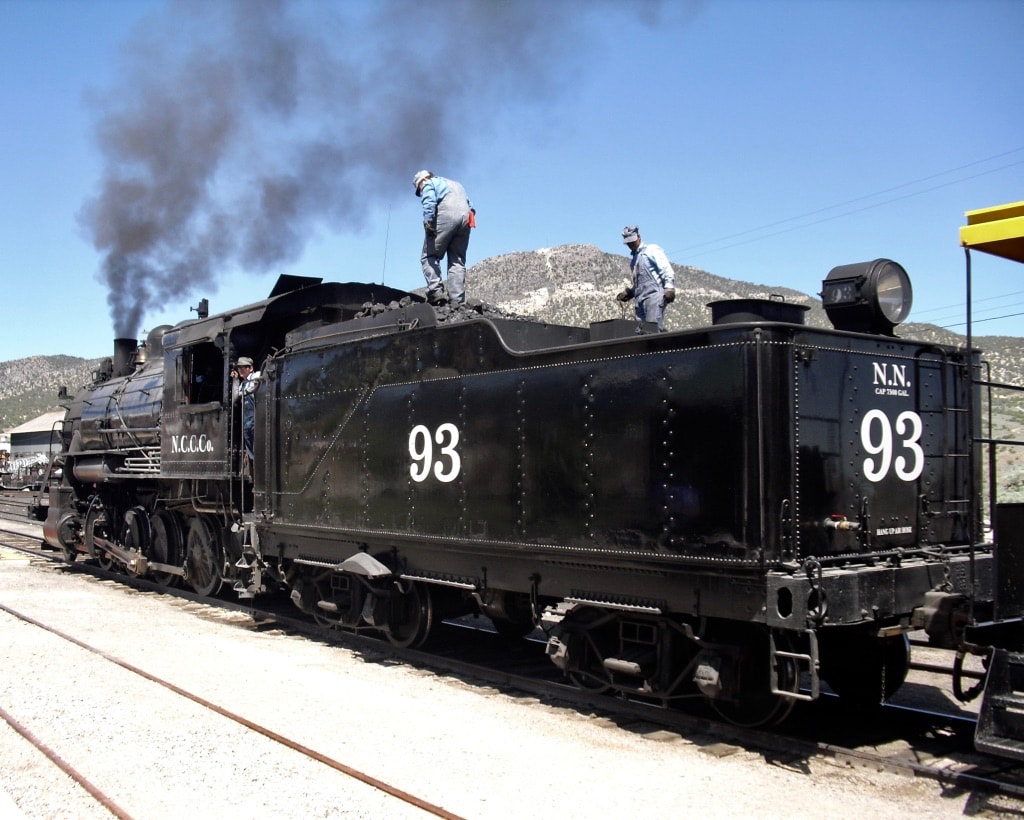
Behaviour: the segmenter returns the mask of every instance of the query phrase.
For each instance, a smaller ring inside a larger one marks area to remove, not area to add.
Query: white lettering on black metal
[[[437,427],[432,437],[430,430],[424,425],[417,425],[411,429],[408,441],[408,450],[411,458],[410,475],[415,482],[422,482],[432,474],[439,481],[447,483],[457,478],[461,470],[461,459],[457,449],[460,438],[459,429],[453,423],[444,423]],[[435,459],[434,444],[438,445],[438,451]]]
[[[864,476],[871,482],[880,482],[893,470],[898,478],[908,482],[916,480],[924,470],[924,452],[919,443],[923,430],[923,423],[918,413],[909,410],[900,413],[893,423],[884,411],[875,408],[865,415],[860,426],[861,443],[868,456],[863,462]]]
[[[892,396],[909,397],[911,384],[907,377],[905,364],[898,364],[882,362],[873,362],[873,382],[875,395],[882,396]]]
[[[214,449],[213,443],[205,434],[195,435],[197,434],[187,435],[171,436],[171,443],[172,453],[179,454],[212,453]]]

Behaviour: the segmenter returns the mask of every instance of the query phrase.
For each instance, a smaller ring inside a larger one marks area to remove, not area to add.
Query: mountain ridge
[[[549,323],[582,326],[610,319],[634,316],[632,303],[619,303],[614,297],[630,279],[628,256],[603,252],[594,245],[571,244],[529,251],[516,251],[485,259],[468,269],[467,291],[471,301],[484,301],[511,313],[530,316]],[[58,407],[56,392],[64,384],[72,392],[88,381],[101,360],[57,355],[39,356],[0,362],[0,429],[8,429]],[[706,326],[712,322],[708,302],[738,298],[779,298],[809,307],[805,320],[809,326],[831,326],[818,298],[794,289],[729,279],[695,267],[673,263],[677,276],[676,300],[666,309],[665,326],[669,330]],[[974,345],[982,349],[991,366],[993,382],[1024,385],[1024,338],[999,336],[974,336]],[[965,337],[933,325],[910,323],[900,326],[900,336],[962,347]],[[1011,401],[1007,414],[1024,419],[1024,403]]]

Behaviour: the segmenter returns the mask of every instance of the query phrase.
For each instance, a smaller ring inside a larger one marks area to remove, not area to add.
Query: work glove
[[[618,301],[625,302],[631,299],[633,296],[631,289],[626,289],[617,294],[616,298]]]
[[[429,222],[425,221],[423,224],[425,230],[427,234],[434,235],[436,234],[436,228]]]
[[[674,301],[675,297],[675,292],[674,288],[666,288],[664,291],[664,301],[666,305]]]

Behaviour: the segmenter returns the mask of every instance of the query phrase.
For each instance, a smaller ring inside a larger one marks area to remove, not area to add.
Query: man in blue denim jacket
[[[616,298],[624,302],[634,298],[636,318],[641,322],[656,322],[660,333],[664,331],[664,308],[675,299],[674,271],[664,251],[659,245],[643,242],[637,226],[628,226],[622,231],[623,241],[632,252],[630,266],[633,278],[632,285],[618,294]]]
[[[249,357],[240,357],[232,370],[232,374],[235,380],[232,385],[233,402],[241,402],[242,410],[242,420],[243,442],[245,453],[251,463],[254,459],[255,396],[261,380],[261,373],[254,370],[253,360]]]
[[[456,306],[465,302],[465,264],[471,229],[475,224],[475,211],[462,185],[456,181],[433,175],[431,171],[421,170],[414,177],[415,194],[421,198],[425,235],[421,257],[421,265],[427,284],[427,297],[430,304],[440,305],[449,300]],[[440,261],[447,254],[447,299],[441,276]]]

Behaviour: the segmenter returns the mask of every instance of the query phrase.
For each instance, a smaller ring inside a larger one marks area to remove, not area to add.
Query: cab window
[[[180,404],[200,404],[223,401],[224,361],[222,352],[213,343],[201,343],[184,348],[180,353],[177,391]]]

